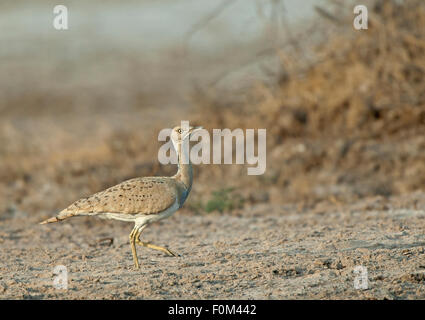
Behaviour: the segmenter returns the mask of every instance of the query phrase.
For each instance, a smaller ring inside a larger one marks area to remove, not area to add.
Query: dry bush
[[[373,7],[369,7],[369,30],[356,32],[352,26],[352,7],[338,8],[339,12],[347,12],[347,17],[327,22],[331,30],[322,40],[313,42],[313,52],[308,52],[309,59],[300,59],[301,40],[284,49],[274,52],[281,62],[277,77],[238,91],[216,87],[198,88],[192,96],[194,107],[183,115],[180,109],[164,118],[158,117],[162,111],[148,112],[145,106],[149,105],[138,81],[129,80],[124,90],[115,87],[116,95],[104,95],[102,91],[52,94],[33,88],[4,94],[0,107],[3,122],[0,126],[0,212],[15,208],[28,212],[54,212],[79,198],[135,176],[172,175],[176,166],[162,166],[157,163],[156,157],[160,143],[154,144],[158,130],[184,118],[208,128],[267,128],[267,170],[263,176],[247,176],[246,166],[236,165],[201,165],[195,167],[195,184],[186,207],[200,213],[213,199],[216,207],[235,208],[237,212],[240,205],[271,201],[277,203],[298,202],[302,207],[317,206],[320,201],[349,202],[358,197],[387,196],[425,189],[425,2],[417,0],[409,0],[399,5],[392,1],[375,1]],[[106,106],[124,105],[117,113]],[[8,120],[11,113],[18,115],[18,120]],[[35,122],[25,119],[38,116]],[[224,190],[235,190],[222,196]],[[158,88],[161,92],[167,92],[166,88]]]
[[[244,96],[229,96],[218,91],[195,95],[194,100],[197,106],[203,106],[199,119],[208,119],[209,127],[250,128],[267,128],[268,150],[268,169],[266,175],[258,178],[258,185],[269,186],[275,196],[271,198],[277,201],[294,200],[334,199],[347,200],[353,197],[376,195],[387,196],[424,188],[425,184],[425,81],[425,4],[421,1],[411,0],[398,4],[394,1],[375,1],[373,7],[369,9],[369,30],[357,31],[352,28],[352,7],[347,6],[345,12],[349,13],[339,28],[327,41],[315,46],[313,63],[308,65],[295,54],[284,50],[277,52],[282,62],[282,76],[273,84],[258,84]],[[238,183],[242,186],[249,178],[241,177]]]

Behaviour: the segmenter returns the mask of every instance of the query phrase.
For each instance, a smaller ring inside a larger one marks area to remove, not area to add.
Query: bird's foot
[[[139,245],[156,250],[161,251],[165,253],[170,256],[175,256],[173,257],[181,256],[179,255],[167,248],[155,245],[147,242],[143,242],[139,240],[136,240],[136,243]]]

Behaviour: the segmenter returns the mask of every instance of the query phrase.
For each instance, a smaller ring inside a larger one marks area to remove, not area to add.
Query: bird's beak
[[[203,127],[202,126],[199,126],[195,127],[190,127],[189,130],[185,136],[185,139],[188,135],[189,136],[194,132],[198,130],[203,129]]]
[[[194,132],[198,130],[203,129],[202,127],[189,127],[189,129],[183,137],[182,140],[187,139],[185,138],[190,137],[190,135]]]
[[[203,129],[203,127],[202,126],[198,126],[196,127],[191,127],[190,132],[191,133],[192,133],[198,130]]]

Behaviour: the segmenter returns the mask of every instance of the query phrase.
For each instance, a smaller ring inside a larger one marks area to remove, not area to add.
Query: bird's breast
[[[179,196],[178,203],[179,201],[179,208],[181,208],[186,200],[189,194],[189,190],[183,190]]]

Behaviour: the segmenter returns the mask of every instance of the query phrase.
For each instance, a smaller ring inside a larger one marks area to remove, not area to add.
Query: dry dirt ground
[[[172,43],[166,56],[152,50],[153,59],[146,58],[144,41],[139,51],[132,45],[111,46],[88,27],[59,40],[56,33],[35,37],[35,29],[26,35],[13,34],[11,26],[0,38],[8,42],[0,56],[0,299],[122,299],[207,298],[310,299],[425,299],[425,84],[424,1],[377,1],[370,9],[369,31],[355,32],[352,27],[352,7],[348,8],[345,28],[340,22],[332,28],[314,23],[316,33],[308,32],[309,37],[294,37],[300,43],[273,54],[272,60],[279,57],[279,67],[257,60],[264,47],[250,49],[237,43],[219,49],[217,56],[203,49],[182,56]],[[158,130],[172,127],[187,119],[206,128],[267,128],[267,170],[262,177],[246,176],[246,169],[239,166],[200,166],[195,169],[194,185],[185,207],[169,219],[146,229],[142,237],[159,245],[166,245],[182,255],[174,259],[145,248],[137,248],[142,268],[134,272],[128,238],[132,224],[88,218],[75,218],[65,222],[42,226],[37,224],[78,199],[133,177],[175,174],[175,166],[158,166]],[[208,90],[217,70],[232,71],[242,60],[241,51],[254,58],[265,74],[251,84],[244,82],[250,72],[240,69],[215,89]],[[223,188],[234,188],[238,193],[212,203],[227,204],[222,213],[206,213],[208,205]],[[68,290],[55,290],[53,269],[59,265],[67,266]],[[354,287],[356,266],[367,267],[368,289],[360,291]],[[325,37],[319,46],[310,49],[321,30]],[[78,50],[72,44],[77,43],[89,43],[88,50]]]
[[[311,210],[289,205],[281,206],[267,204],[252,206],[237,213],[195,215],[183,210],[170,218],[146,229],[141,237],[160,245],[167,245],[179,253],[181,257],[168,257],[159,252],[139,247],[138,254],[141,264],[141,270],[133,270],[128,235],[132,228],[131,224],[86,217],[74,218],[62,223],[47,225],[36,225],[41,216],[30,216],[17,212],[5,214],[0,222],[0,298],[6,299],[266,299],[425,299],[425,193],[418,192],[394,198],[372,197],[353,204],[321,203]],[[54,268],[58,265],[65,265],[68,271],[68,290],[62,290],[53,288]],[[368,290],[354,289],[354,280],[356,275],[353,271],[356,266],[366,266],[368,274]],[[114,238],[112,243],[102,238]]]

